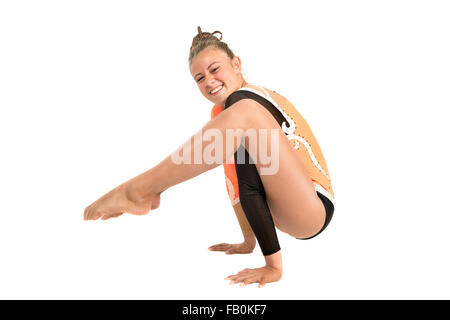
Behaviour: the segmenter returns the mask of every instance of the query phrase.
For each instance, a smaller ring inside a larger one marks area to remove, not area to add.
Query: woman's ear
[[[232,65],[234,70],[240,72],[241,70],[241,61],[239,57],[237,56],[235,56],[232,60]]]

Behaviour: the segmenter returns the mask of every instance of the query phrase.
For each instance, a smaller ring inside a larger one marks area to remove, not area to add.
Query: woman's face
[[[192,60],[190,68],[191,74],[196,82],[203,96],[216,105],[224,106],[226,100],[231,93],[242,87],[245,83],[241,74],[241,63],[239,57],[229,58],[225,52],[221,50],[213,48],[207,48],[202,51]]]

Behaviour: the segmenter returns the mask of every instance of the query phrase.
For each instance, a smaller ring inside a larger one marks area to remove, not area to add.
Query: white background
[[[449,298],[449,164],[450,12],[447,1],[227,1],[0,1],[0,126],[1,142],[0,191],[0,298],[7,299],[311,299],[384,299]],[[107,221],[83,221],[83,209],[112,188],[154,166],[209,121],[212,104],[201,96],[190,74],[187,61],[190,46],[199,24],[205,32],[219,30],[234,52],[241,57],[247,79],[283,94],[292,102],[309,123],[326,157],[336,196],[336,210],[331,224],[318,238],[301,242],[278,231],[283,256],[284,272],[282,280],[262,288],[231,286],[223,278],[247,267],[261,267],[264,261],[258,246],[251,255],[227,255],[206,250],[214,243],[241,241],[240,229],[228,198],[221,166],[163,192],[160,208],[143,217],[127,215]]]

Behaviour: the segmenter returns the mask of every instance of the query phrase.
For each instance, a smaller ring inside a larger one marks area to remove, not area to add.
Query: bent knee
[[[257,127],[263,125],[267,127],[273,126],[275,128],[280,128],[277,122],[270,112],[263,106],[259,103],[254,100],[250,99],[241,99],[228,108],[233,111],[238,113],[240,118],[248,124],[249,123],[254,125]]]

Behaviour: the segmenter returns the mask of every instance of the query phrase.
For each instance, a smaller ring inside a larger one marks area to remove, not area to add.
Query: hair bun
[[[221,31],[215,31],[211,33],[202,31],[201,27],[199,25],[197,28],[198,32],[193,39],[192,42],[189,55],[189,63],[191,63],[192,59],[201,51],[206,48],[211,46],[224,51],[231,59],[234,57],[234,53],[231,51],[226,43],[222,41],[223,35]]]
[[[221,41],[223,37],[222,33],[219,31],[215,31],[211,33],[202,31],[200,26],[199,25],[197,29],[198,31],[197,37],[201,39],[204,38],[211,38],[211,36],[215,36],[219,41]],[[216,34],[220,34],[220,38],[214,35]]]
[[[218,40],[221,41],[223,37],[221,32],[219,31],[215,31],[211,34],[213,35],[217,33],[221,34],[220,35],[220,39],[219,37]]]

